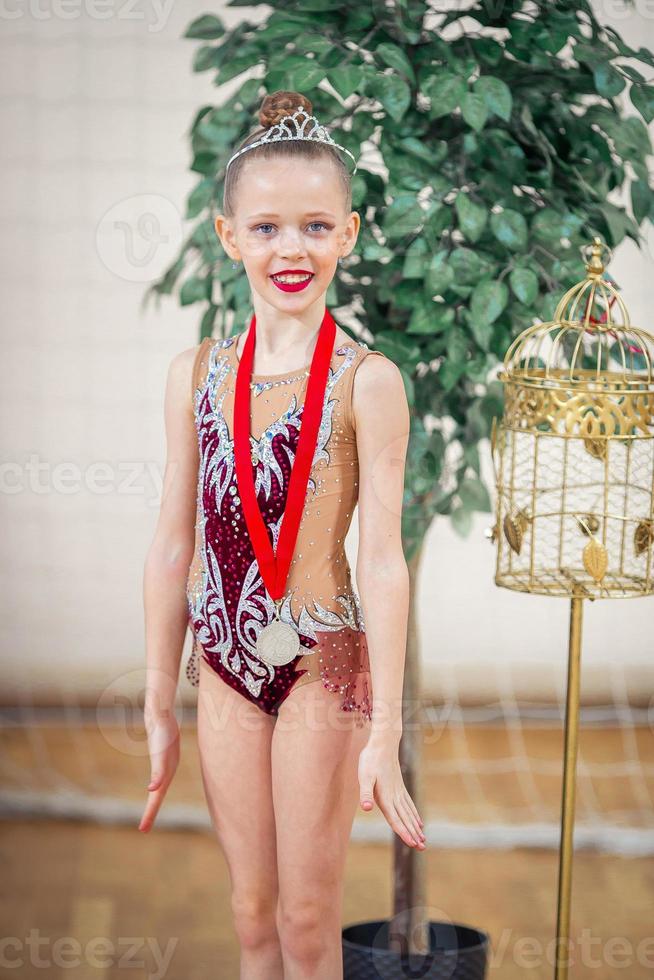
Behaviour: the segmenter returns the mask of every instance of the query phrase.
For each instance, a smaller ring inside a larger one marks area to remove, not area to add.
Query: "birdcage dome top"
[[[516,337],[506,353],[500,378],[527,386],[576,388],[594,391],[608,388],[614,391],[654,391],[654,336],[630,323],[629,313],[611,277],[605,271],[604,255],[612,252],[598,237],[581,249],[586,262],[587,276],[563,295],[555,311],[553,320],[532,325]]]

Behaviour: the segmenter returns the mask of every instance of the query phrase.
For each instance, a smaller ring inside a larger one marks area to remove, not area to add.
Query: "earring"
[[[232,261],[232,268],[235,269],[237,268],[237,263],[236,261]]]

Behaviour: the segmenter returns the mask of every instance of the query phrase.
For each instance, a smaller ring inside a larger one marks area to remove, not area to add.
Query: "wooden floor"
[[[0,905],[5,940],[3,973],[26,980],[144,980],[155,977],[171,980],[238,980],[238,952],[231,924],[227,869],[211,830],[156,830],[143,836],[136,828],[149,772],[144,752],[127,752],[120,736],[93,726],[72,729],[65,727],[2,730],[2,789],[78,789],[99,800],[119,797],[134,816],[133,823],[102,826],[82,820],[6,819],[2,824],[2,895]],[[490,933],[492,945],[489,980],[552,979],[558,857],[555,849],[458,849],[439,844],[417,857],[426,863],[430,918],[473,925]],[[491,727],[476,726],[457,732],[454,727],[425,745],[425,817],[473,822],[525,822],[528,814],[558,820],[561,738],[559,729],[521,728],[520,739],[532,771],[501,775],[502,765],[491,765],[516,754],[515,736]],[[570,980],[637,979],[654,977],[654,859],[580,850],[574,857],[572,932],[574,946]],[[639,801],[644,832],[654,826],[642,796],[652,791],[651,781],[621,779],[609,765],[624,751],[624,732],[588,729],[582,732],[578,814],[582,817],[602,805],[608,814],[633,814]],[[386,844],[352,843],[349,849],[343,923],[388,918],[392,905],[392,849]],[[194,728],[188,724],[183,731],[182,762],[166,806],[203,804]],[[639,758],[649,772],[654,751],[651,729],[636,730]],[[473,761],[477,792],[457,768]],[[22,965],[9,969],[12,960]]]

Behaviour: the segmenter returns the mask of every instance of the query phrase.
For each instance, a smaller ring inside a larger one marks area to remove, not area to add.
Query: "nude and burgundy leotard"
[[[372,691],[364,620],[359,598],[353,589],[344,544],[358,496],[358,460],[352,408],[352,384],[357,365],[369,354],[381,354],[356,341],[344,342],[332,351],[317,442],[301,521],[279,618],[294,625],[300,635],[301,651],[291,663],[276,668],[258,659],[255,645],[258,632],[274,618],[275,605],[266,590],[250,542],[239,497],[234,464],[233,413],[237,362],[236,335],[226,339],[205,338],[198,347],[193,368],[192,395],[199,450],[195,551],[186,583],[193,648],[185,671],[193,686],[199,686],[199,655],[229,686],[273,716],[295,686],[317,680],[340,696],[340,708],[369,720],[372,708]],[[298,439],[309,367],[282,374],[252,376],[250,440],[258,504],[275,550]]]

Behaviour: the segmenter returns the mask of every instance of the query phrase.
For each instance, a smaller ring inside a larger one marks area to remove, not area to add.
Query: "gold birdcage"
[[[564,596],[576,594],[592,599],[644,596],[654,592],[652,560],[654,531],[654,336],[631,325],[626,306],[604,270],[602,251],[611,251],[597,238],[583,249],[588,276],[564,294],[551,321],[536,324],[519,334],[507,352],[500,378],[504,383],[505,405],[502,421],[494,419],[491,440],[497,492],[496,522],[491,535],[497,542],[496,585],[530,593]]]
[[[654,533],[654,336],[630,324],[629,313],[603,266],[603,252],[611,253],[598,237],[582,249],[588,276],[563,295],[552,319],[524,330],[508,349],[500,376],[506,388],[503,419],[493,419],[491,442],[496,484],[496,521],[490,537],[497,542],[496,585],[528,593],[570,597],[570,616],[557,911],[555,980],[567,978],[579,707],[583,599],[648,596],[654,592],[652,560]]]

